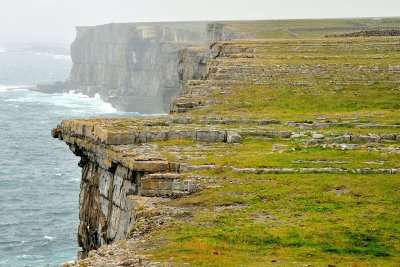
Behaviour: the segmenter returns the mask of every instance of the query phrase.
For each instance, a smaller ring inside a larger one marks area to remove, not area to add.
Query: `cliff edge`
[[[155,119],[85,119],[64,121],[52,131],[52,136],[66,142],[74,153],[81,158],[82,176],[80,202],[79,244],[82,248],[81,259],[69,266],[181,266],[201,264],[206,266],[325,265],[329,266],[374,264],[380,266],[397,266],[400,248],[396,226],[399,216],[400,160],[399,133],[400,73],[398,43],[396,37],[334,37],[330,38],[302,38],[238,40],[214,42],[209,46],[185,48],[179,51],[179,75],[183,88],[170,106],[171,114]]]
[[[144,114],[168,113],[170,103],[180,91],[181,83],[179,76],[179,65],[178,54],[181,49],[192,46],[208,45],[211,41],[228,40],[232,38],[243,38],[249,36],[233,32],[225,28],[224,24],[201,22],[183,22],[181,23],[116,23],[97,26],[83,27],[76,27],[76,39],[71,45],[71,56],[73,64],[69,79],[64,82],[38,85],[37,91],[52,93],[73,90],[92,97],[97,94],[105,101],[112,104],[117,110],[137,112]]]

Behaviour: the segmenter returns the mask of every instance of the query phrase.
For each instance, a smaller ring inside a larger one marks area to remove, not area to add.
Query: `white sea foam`
[[[7,51],[3,48],[0,48],[0,53],[5,53]]]
[[[53,55],[54,60],[55,59],[66,60],[71,60],[71,57],[68,55]]]
[[[48,53],[38,52],[34,52],[35,55],[42,56],[49,56],[55,58],[53,59],[62,60],[71,60],[71,57],[68,55],[64,55]]]
[[[25,92],[15,95],[4,101],[11,103],[33,103],[52,106],[65,107],[62,113],[66,112],[73,116],[92,116],[110,114],[132,116],[142,116],[149,117],[166,115],[165,113],[153,114],[141,114],[137,112],[124,112],[118,111],[109,103],[104,102],[98,93],[94,97],[90,97],[81,93],[76,93],[73,89],[67,93],[46,94],[27,90]],[[7,86],[1,87],[0,85],[0,93],[3,87],[6,90],[20,90],[28,87],[16,86]]]
[[[99,94],[95,94],[94,99],[97,102],[102,104],[104,112],[107,113],[115,113],[118,111],[109,103],[107,103],[101,100],[101,98]]]
[[[73,113],[78,115],[81,114],[109,114],[122,113],[113,108],[111,104],[103,101],[97,93],[94,98],[92,98],[82,94],[83,93],[76,93],[73,89],[68,93],[44,94],[43,93],[28,91],[20,97],[16,97],[5,100],[9,102],[30,103],[35,103],[42,104],[59,106],[67,108]]]
[[[22,89],[26,89],[31,86],[23,85],[4,85],[0,84],[0,92],[2,92],[10,90]]]
[[[56,238],[57,237],[49,236],[44,236],[43,239],[52,240]]]

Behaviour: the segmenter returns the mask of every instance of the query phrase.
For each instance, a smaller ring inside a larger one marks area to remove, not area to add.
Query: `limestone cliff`
[[[284,232],[298,226],[299,214],[306,214],[325,221],[326,213],[315,213],[315,207],[327,201],[337,201],[341,196],[355,205],[364,197],[357,189],[366,180],[384,179],[387,174],[397,178],[400,172],[399,157],[400,153],[399,116],[396,108],[386,119],[383,115],[385,110],[377,110],[368,103],[364,104],[378,116],[371,116],[355,105],[374,91],[384,90],[390,96],[382,106],[386,109],[388,104],[397,107],[399,76],[397,62],[384,56],[387,50],[397,55],[395,38],[345,39],[326,38],[305,40],[242,40],[215,42],[209,46],[185,48],[179,51],[178,76],[184,87],[171,106],[171,115],[154,119],[118,119],[74,120],[64,121],[51,132],[54,137],[64,140],[75,154],[81,157],[82,176],[80,200],[80,224],[78,234],[79,244],[83,250],[80,257],[88,259],[76,262],[76,266],[180,266],[181,259],[197,265],[200,257],[186,258],[193,252],[214,257],[213,262],[205,260],[205,266],[229,260],[237,248],[227,241],[226,233],[235,233],[231,240],[246,245],[260,244],[259,251],[264,251],[266,243],[272,242],[271,251],[276,244],[295,253],[292,243],[280,242],[287,237],[279,232],[270,240],[268,235],[259,240],[259,234],[279,227],[287,227]],[[334,109],[327,109],[324,104],[308,113],[295,107],[305,101],[308,106],[323,100],[321,96],[335,99],[338,104]],[[231,249],[224,261],[220,260],[225,255],[211,246],[202,251],[201,241],[210,237],[209,242],[223,242],[223,249]],[[161,249],[165,247],[161,259],[166,265],[149,263],[155,248]],[[359,225],[358,216],[343,216],[348,222],[335,224],[346,230],[349,225]],[[254,249],[249,252],[242,264],[256,261]],[[348,96],[345,90],[361,88],[357,93],[362,99]],[[276,255],[253,264],[260,267],[275,259]],[[301,193],[298,189],[308,177],[314,177]],[[309,227],[299,226],[298,231],[313,230],[315,225],[310,223]],[[359,51],[350,65],[346,58],[355,51]],[[280,190],[293,183],[292,194]],[[287,98],[297,105],[281,105]],[[253,232],[255,223],[262,230]],[[314,197],[311,204],[302,200]],[[311,237],[318,238],[321,232],[315,232]],[[368,226],[371,221],[369,217],[363,224]],[[232,223],[226,229],[227,217]],[[363,212],[370,212],[373,207],[368,207]],[[385,192],[381,201],[388,199]],[[310,187],[316,192],[310,196]],[[355,108],[347,114],[349,106]],[[383,85],[374,89],[375,83]],[[235,259],[228,264],[236,265]],[[114,242],[128,237],[126,241]]]
[[[205,33],[175,28],[171,25],[151,24],[144,25],[136,24],[108,24],[94,27],[78,27],[76,39],[71,46],[71,56],[74,64],[70,74],[69,83],[76,85],[78,91],[91,96],[97,93],[101,95],[104,100],[111,103],[118,109],[128,111],[136,111],[148,113],[164,112],[163,103],[169,103],[172,97],[178,93],[180,86],[178,76],[178,50],[194,43],[205,40]]]
[[[192,178],[180,173],[186,168],[178,163],[170,162],[157,151],[155,145],[144,143],[149,141],[182,138],[189,138],[196,135],[199,140],[222,141],[226,140],[225,132],[217,133],[189,131],[178,132],[174,131],[161,131],[156,127],[153,132],[145,131],[134,133],[130,131],[121,129],[115,133],[113,128],[124,123],[124,119],[120,121],[110,120],[73,120],[64,122],[51,132],[54,137],[63,140],[68,144],[72,152],[81,158],[79,165],[82,169],[81,190],[79,200],[80,211],[79,215],[80,223],[78,231],[78,243],[82,250],[80,257],[85,258],[90,250],[96,249],[103,245],[126,238],[130,228],[135,222],[135,216],[134,209],[138,206],[133,196],[155,197],[156,196],[173,198],[192,193],[198,189]],[[146,120],[137,122],[136,127],[145,127],[150,123]]]
[[[39,85],[35,90],[52,93],[60,91],[75,90],[89,96],[100,95],[103,100],[110,103],[119,110],[128,111],[134,111],[147,114],[168,112],[170,103],[180,91],[182,79],[179,75],[180,71],[179,58],[180,50],[191,46],[208,45],[210,42],[250,37],[248,34],[234,32],[221,23],[190,22],[182,23],[117,23],[88,27],[77,27],[76,39],[71,46],[71,56],[73,64],[69,79],[65,82],[59,82],[51,85],[45,84]]]

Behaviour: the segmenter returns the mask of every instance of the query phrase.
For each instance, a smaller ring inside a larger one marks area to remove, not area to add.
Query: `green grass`
[[[227,103],[216,106],[207,107],[193,112],[194,115],[206,114],[210,112],[221,115],[228,114],[232,114],[232,110],[244,117],[257,117],[253,114],[266,115],[271,117],[300,120],[318,115],[327,116],[337,113],[353,114],[360,113],[381,112],[389,114],[393,113],[397,114],[400,107],[400,89],[389,94],[386,89],[376,88],[372,86],[363,90],[363,86],[344,89],[339,93],[334,91],[330,91],[328,87],[320,86],[316,89],[309,90],[302,88],[289,87],[281,85],[274,87],[251,86],[244,88],[238,88],[230,95],[226,99]]]
[[[352,32],[362,28],[362,26],[377,27],[386,27],[393,28],[400,27],[400,18],[385,18],[378,20],[371,18],[361,18],[359,19],[324,19],[280,20],[258,21],[247,22],[243,21],[231,22],[227,23],[229,28],[235,31],[250,33],[254,33],[255,37],[263,39],[268,38],[288,38],[292,37],[287,32],[288,28],[293,33],[297,35],[297,38],[310,38],[321,37],[327,34],[334,33]]]
[[[188,262],[196,266],[221,266],[232,265],[259,266],[263,263],[267,265],[275,260],[286,266],[309,263],[324,266],[331,264],[358,266],[364,265],[368,262],[380,266],[396,266],[399,262],[400,251],[399,232],[396,226],[400,223],[399,215],[400,183],[399,176],[371,175],[259,175],[240,175],[227,172],[210,173],[206,171],[206,175],[224,178],[218,183],[224,187],[204,191],[190,197],[173,201],[180,207],[196,207],[193,221],[189,223],[177,223],[166,231],[157,232],[152,234],[162,236],[169,241],[169,245],[151,252],[159,259],[173,257],[179,262]],[[343,194],[335,194],[333,190],[346,188]]]
[[[164,150],[164,155],[172,161],[179,161],[169,152],[171,148],[182,155],[186,154],[191,155],[195,152],[203,157],[199,159],[185,160],[185,162],[198,165],[234,166],[240,168],[317,168],[328,167],[352,169],[369,167],[372,168],[400,168],[400,154],[396,153],[391,153],[386,150],[370,150],[365,149],[351,150],[343,150],[332,148],[325,148],[321,146],[313,146],[305,147],[301,141],[280,139],[270,140],[262,140],[255,138],[249,137],[244,139],[240,144],[232,145],[226,145],[211,143],[201,143],[201,148],[195,147],[198,143],[188,140],[171,140],[166,143],[161,142],[157,142],[161,149]],[[276,144],[286,145],[282,152],[277,151],[273,152],[271,147]],[[311,161],[326,161],[326,163],[314,163]],[[393,146],[393,143],[387,142],[386,146]],[[296,162],[299,160],[311,162]],[[371,149],[375,146],[370,145]]]
[[[223,169],[196,172],[208,179],[200,184],[206,189],[188,197],[174,200],[172,205],[191,209],[193,218],[190,222],[176,221],[165,228],[150,234],[165,239],[166,245],[151,252],[157,260],[168,261],[172,256],[176,265],[187,263],[197,266],[314,266],[400,266],[400,260],[400,175],[368,174],[252,174],[236,173]],[[224,93],[210,91],[205,100],[215,99],[219,104],[190,111],[185,115],[197,118],[244,118],[259,119],[274,118],[282,121],[313,122],[345,122],[350,124],[311,130],[329,137],[345,134],[399,133],[398,128],[358,129],[351,123],[379,123],[387,126],[400,123],[400,73],[387,71],[390,66],[398,65],[399,51],[393,44],[395,38],[361,38],[343,42],[339,39],[301,39],[269,40],[265,42],[241,42],[232,44],[233,49],[237,46],[255,48],[257,57],[251,58],[243,57],[239,52],[233,56],[225,56],[212,62],[216,69],[210,78],[220,78]],[[400,168],[400,154],[394,151],[398,146],[398,141],[385,141],[379,144],[358,143],[364,148],[357,150],[342,150],[319,146],[304,146],[304,140],[265,139],[245,135],[240,144],[200,143],[189,140],[173,140],[155,143],[169,160],[195,164],[211,164],[241,168],[309,168],[334,167],[350,169],[365,168]],[[257,36],[281,38],[288,32],[281,30],[290,26],[292,32],[296,32],[291,25],[296,21],[281,21],[271,24],[255,24],[237,23],[235,28],[257,32]],[[208,128],[268,131],[288,130],[302,132],[308,131],[282,125],[247,125],[235,123],[226,125],[206,126]],[[299,35],[313,38],[322,33],[320,28],[334,24],[346,27],[355,22],[327,20],[322,22],[310,20],[296,27],[316,27],[311,31],[297,31]],[[287,152],[271,152],[274,144],[287,145]],[[236,86],[224,86],[226,80],[237,80],[243,84]],[[400,20],[396,20],[385,24],[398,24]],[[365,23],[369,20],[358,20]]]
[[[356,174],[352,173],[328,174],[257,174],[235,173],[221,167],[220,169],[194,172],[205,179],[197,180],[204,189],[196,194],[167,202],[176,209],[183,208],[190,214],[190,220],[176,218],[144,237],[164,240],[163,245],[148,252],[156,260],[170,262],[178,266],[188,263],[194,266],[309,266],[400,266],[400,174]],[[285,126],[284,122],[346,122],[346,126],[335,126],[310,130],[331,137],[346,134],[392,133],[399,134],[399,128],[389,127],[400,123],[400,72],[388,71],[391,67],[399,65],[398,38],[317,39],[323,34],[333,31],[332,27],[352,27],[356,24],[365,23],[400,26],[400,19],[359,20],[293,20],[252,23],[236,22],[229,26],[235,29],[254,33],[261,38],[288,38],[287,28],[299,35],[298,39],[255,41],[239,41],[223,43],[228,52],[209,62],[211,70],[208,81],[194,81],[196,85],[204,86],[204,94],[192,97],[202,100],[216,100],[218,104],[189,111],[185,116],[195,118],[278,119],[284,123],[277,125],[265,125],[236,123],[215,125],[173,123],[169,126],[152,126],[151,130],[166,131],[170,129],[195,130],[279,131],[284,130],[304,132],[308,130]],[[400,168],[399,141],[388,141],[368,144],[360,142],[361,150],[342,150],[322,146],[305,146],[304,140],[268,139],[243,134],[243,140],[238,144],[196,142],[191,140],[173,140],[152,142],[158,151],[170,161],[196,165],[209,164],[242,168],[315,168],[330,167],[351,169],[362,168]],[[148,125],[121,119],[114,127],[120,130],[149,130]],[[385,128],[357,129],[352,123],[381,123]],[[287,151],[271,151],[275,144],[287,145]],[[189,82],[186,88],[197,90]],[[246,56],[251,49],[254,57]]]
[[[212,98],[223,103],[191,111],[193,116],[217,116],[253,118],[272,117],[284,120],[310,120],[317,116],[326,116],[334,119],[341,118],[362,116],[365,122],[383,122],[389,124],[398,123],[399,118],[398,111],[400,107],[400,72],[387,72],[390,67],[398,65],[400,54],[391,43],[396,39],[390,38],[381,39],[373,38],[363,39],[354,39],[349,43],[341,43],[336,40],[277,40],[254,44],[243,42],[243,46],[256,47],[258,57],[252,58],[224,58],[214,63],[224,69],[225,75],[236,75],[241,72],[240,67],[244,65],[245,70],[250,67],[254,70],[247,74],[246,80],[247,84],[229,88],[228,93],[221,94],[211,91]],[[232,74],[228,71],[231,64],[239,67],[231,69]]]

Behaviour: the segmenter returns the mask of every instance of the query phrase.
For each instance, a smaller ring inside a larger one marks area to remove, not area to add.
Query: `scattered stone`
[[[298,164],[310,163],[315,164],[345,164],[350,162],[348,161],[336,161],[320,160],[295,160],[297,161],[293,161],[293,163]]]
[[[120,262],[120,265],[125,266],[134,266],[132,265],[137,266],[135,265],[139,264],[139,259],[126,259],[128,260],[124,260],[121,264]]]
[[[322,134],[314,133],[313,135],[312,133],[312,138],[315,139],[323,139],[326,137]]]
[[[226,136],[227,136],[226,141],[226,142],[231,144],[235,143],[239,143],[242,139],[239,133],[232,131],[227,131]]]
[[[279,124],[282,122],[280,121],[275,119],[272,119],[268,120],[262,120],[258,121],[258,124],[262,125],[271,124]]]
[[[385,126],[381,124],[365,123],[356,123],[355,126],[357,128],[384,128]]]
[[[363,162],[364,164],[371,165],[382,165],[386,162],[380,161],[366,161],[368,162]]]
[[[382,134],[380,135],[381,139],[388,140],[396,140],[396,135],[394,134]]]
[[[291,133],[293,134],[289,137],[292,139],[294,139],[306,137],[308,136],[304,133]]]
[[[289,137],[293,134],[292,133],[291,131],[278,131],[278,133],[277,133],[279,137],[284,138],[291,138]]]
[[[388,70],[392,72],[400,72],[400,65],[395,65],[397,66],[389,66]]]

